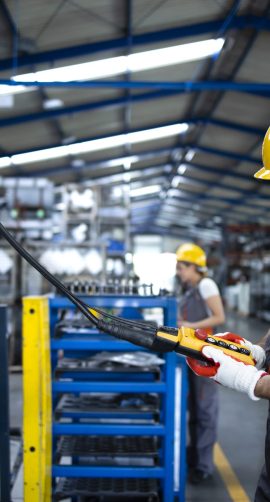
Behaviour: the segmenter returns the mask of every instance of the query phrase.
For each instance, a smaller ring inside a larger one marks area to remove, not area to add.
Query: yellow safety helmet
[[[202,248],[192,243],[185,243],[179,247],[176,252],[176,255],[177,261],[181,261],[191,263],[195,265],[201,269],[202,271],[206,271],[207,270],[206,261],[206,255]]]
[[[269,127],[265,135],[262,147],[262,153],[263,167],[253,175],[255,176],[253,177],[265,180],[270,180],[270,127]]]

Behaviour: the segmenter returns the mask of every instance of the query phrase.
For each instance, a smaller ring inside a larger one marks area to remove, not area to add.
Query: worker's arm
[[[215,366],[211,378],[226,387],[245,393],[253,400],[257,400],[261,397],[266,398],[270,398],[270,377],[264,370],[259,370],[255,367],[238,361],[234,358],[215,348],[205,345],[202,349],[203,355]],[[201,366],[201,362],[188,358],[187,360],[190,367],[198,376],[205,376],[205,367]]]
[[[221,298],[219,295],[208,297],[205,301],[208,307],[211,312],[210,316],[197,322],[180,322],[182,326],[185,326],[193,329],[214,327],[223,324],[225,321],[225,316]]]
[[[267,375],[263,377],[265,378],[260,378],[257,383],[255,387],[254,392],[255,396],[258,398],[270,399],[270,375]]]

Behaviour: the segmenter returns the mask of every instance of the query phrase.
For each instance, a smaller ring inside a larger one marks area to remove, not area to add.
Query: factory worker
[[[208,375],[210,380],[217,382],[227,387],[247,394],[249,398],[255,401],[261,398],[270,400],[270,376],[268,372],[270,371],[270,330],[258,345],[254,345],[242,338],[231,333],[217,334],[229,340],[244,343],[249,346],[252,355],[256,363],[256,367],[247,365],[237,361],[220,350],[208,346],[202,347],[202,352],[209,361],[214,362],[214,366],[208,368]],[[269,407],[265,445],[265,462],[257,485],[254,502],[270,502],[270,407]],[[264,180],[270,180],[270,127],[265,136],[262,150],[263,164],[263,168],[256,173],[254,177]],[[188,359],[188,364],[195,374],[206,376],[206,368],[202,366],[199,362],[192,359]]]
[[[213,328],[224,323],[225,317],[222,303],[218,287],[212,279],[207,277],[206,255],[203,249],[192,243],[185,243],[178,248],[176,253],[177,263],[176,272],[186,290],[180,299],[178,325],[193,328],[206,328],[209,335]],[[199,378],[189,369],[188,373],[189,387],[188,398],[189,424],[189,444],[187,448],[188,481],[193,484],[198,484],[210,479],[214,470],[213,457],[213,449],[217,436],[218,408],[218,387],[210,380],[206,378]]]

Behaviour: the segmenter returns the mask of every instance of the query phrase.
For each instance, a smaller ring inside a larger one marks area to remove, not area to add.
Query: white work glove
[[[220,350],[206,345],[202,350],[203,355],[210,360],[214,361],[216,372],[211,378],[217,382],[229,388],[242,392],[247,393],[252,400],[260,400],[255,396],[254,391],[255,387],[258,381],[262,376],[267,375],[267,373],[259,370],[253,366],[244,364],[244,363],[237,361]]]
[[[243,345],[245,345],[249,348],[252,357],[256,363],[256,369],[260,369],[264,368],[266,359],[266,355],[264,350],[261,346],[253,344],[251,342],[244,338],[236,334],[229,332],[225,332],[227,333],[215,333],[215,336],[237,343],[239,343]]]

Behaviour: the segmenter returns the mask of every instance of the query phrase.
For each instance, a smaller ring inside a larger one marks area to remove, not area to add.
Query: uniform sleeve
[[[205,300],[213,296],[221,295],[220,294],[218,287],[214,281],[210,278],[204,278],[200,281],[199,286],[199,291],[203,299]]]

